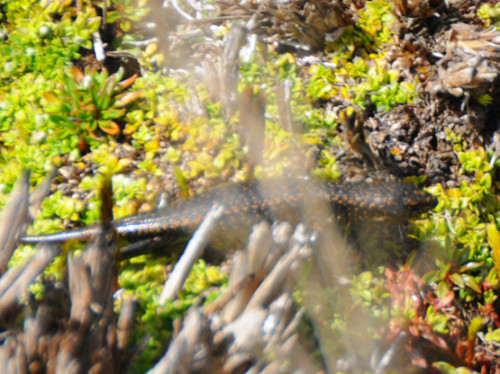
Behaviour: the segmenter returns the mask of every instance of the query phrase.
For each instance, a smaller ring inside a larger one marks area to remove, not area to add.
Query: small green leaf
[[[481,288],[477,283],[475,279],[472,276],[465,274],[461,276],[465,284],[474,291],[479,294],[481,293]]]
[[[484,324],[483,317],[479,316],[477,316],[472,319],[468,328],[468,340],[471,344],[472,343],[474,342],[477,334],[482,328]]]
[[[500,278],[500,234],[495,224],[489,224],[486,226],[487,234],[487,239],[492,251],[492,256],[496,271]]]
[[[456,285],[461,288],[463,288],[465,287],[465,283],[462,278],[462,276],[458,273],[454,273],[449,276],[449,277],[452,282]]]
[[[473,372],[468,369],[464,367],[457,368],[446,362],[440,362],[434,362],[432,366],[437,369],[443,374],[473,374]]]

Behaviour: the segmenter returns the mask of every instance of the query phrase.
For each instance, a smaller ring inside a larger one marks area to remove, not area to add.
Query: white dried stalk
[[[199,370],[203,372],[236,372],[244,369],[248,373],[273,373],[297,354],[305,362],[293,364],[311,370],[315,366],[298,343],[297,328],[304,311],[295,312],[291,294],[295,280],[293,275],[299,268],[298,264],[311,257],[311,252],[308,248],[308,236],[301,225],[291,238],[289,228],[286,224],[276,231],[276,237],[285,237],[289,240],[278,244],[273,241],[268,223],[257,224],[251,236],[247,250],[236,252],[228,288],[220,297],[219,302],[205,308],[192,307],[185,318],[179,334],[174,337],[166,354],[158,364],[150,373],[187,373]],[[289,246],[292,248],[280,258],[277,254]],[[269,357],[274,357],[272,362],[267,361]],[[217,352],[215,358],[212,352]]]
[[[209,239],[211,233],[219,218],[221,217],[223,210],[223,206],[213,206],[208,212],[202,223],[189,242],[182,256],[177,263],[169,277],[159,298],[159,304],[164,305],[167,300],[172,300],[176,298],[195,262],[199,257],[204,249]]]

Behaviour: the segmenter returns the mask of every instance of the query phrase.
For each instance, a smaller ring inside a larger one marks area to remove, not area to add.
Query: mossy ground
[[[210,84],[195,71],[196,59],[187,60],[185,67],[171,68],[163,46],[154,42],[141,49],[133,42],[149,36],[140,25],[147,19],[150,4],[116,0],[104,10],[102,2],[82,2],[78,9],[71,1],[0,1],[0,173],[0,203],[4,204],[21,170],[29,169],[34,187],[54,168],[59,171],[53,185],[53,194],[46,199],[29,233],[45,233],[98,221],[99,204],[98,187],[103,175],[113,173],[114,213],[117,218],[153,208],[161,191],[168,191],[177,199],[224,181],[241,181],[249,175],[249,167],[238,129],[241,114],[229,108],[215,96]],[[462,352],[478,343],[483,362],[497,357],[489,350],[499,343],[498,293],[500,268],[499,209],[496,170],[498,163],[494,149],[484,142],[478,144],[452,130],[443,129],[456,161],[446,172],[453,184],[436,184],[423,172],[412,179],[423,184],[440,200],[435,210],[410,223],[409,235],[420,243],[421,253],[411,255],[407,264],[398,269],[383,267],[357,275],[352,283],[352,293],[377,321],[373,333],[383,340],[403,331],[415,339],[424,339],[464,360],[435,364],[450,373],[453,365],[479,370],[481,365]],[[369,117],[403,105],[423,106],[427,97],[416,89],[421,80],[428,78],[425,63],[419,72],[395,68],[391,55],[401,42],[399,34],[402,20],[389,1],[375,0],[361,3],[338,40],[317,43],[319,57],[306,62],[297,51],[278,54],[270,44],[259,42],[250,58],[241,62],[237,84],[239,93],[252,84],[252,96],[262,92],[266,99],[263,162],[254,169],[258,177],[283,175],[300,163],[297,173],[307,172],[324,179],[351,179],[350,163],[342,164],[340,152],[351,152],[344,141],[338,112],[333,107],[356,106]],[[165,307],[159,316],[156,310],[156,297],[173,260],[139,257],[122,264],[119,283],[125,292],[133,294],[139,302],[136,340],[149,333],[153,338],[151,346],[136,362],[141,371],[161,353],[173,319],[179,317],[208,287],[224,285],[225,275],[217,268],[199,261],[179,301]],[[110,50],[130,53],[140,69],[124,63],[112,69],[92,60],[93,33],[103,30],[103,12],[107,12],[106,33],[101,33]],[[197,54],[199,48],[212,44],[216,54],[222,53],[221,42],[230,32],[231,22],[218,24],[218,31],[205,41],[196,39],[184,42],[182,50]],[[278,81],[291,84],[290,109],[298,132],[287,131],[283,126],[283,95],[276,89]],[[499,25],[498,5],[483,5],[470,21],[482,19],[483,25]],[[354,151],[354,162],[364,177],[379,178],[379,172],[372,171]],[[48,271],[60,278],[65,262],[60,259]],[[21,247],[13,261],[20,261],[32,247]],[[415,271],[425,261],[433,264],[431,271]],[[478,102],[485,107],[493,100],[483,93]],[[342,316],[337,316],[331,326],[342,329]],[[431,292],[419,292],[423,281]],[[297,159],[297,153],[306,154],[307,162]],[[467,308],[465,312],[457,309],[457,303]],[[393,157],[402,151],[392,148]]]

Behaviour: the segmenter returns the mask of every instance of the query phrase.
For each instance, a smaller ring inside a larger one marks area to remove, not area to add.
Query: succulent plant
[[[115,137],[119,135],[121,128],[118,122],[123,121],[127,111],[126,107],[141,96],[143,91],[139,90],[135,91],[120,93],[131,86],[136,79],[136,75],[122,81],[123,72],[122,68],[110,76],[106,70],[99,72],[89,68],[84,73],[76,67],[71,67],[70,74],[61,76],[62,86],[53,93],[47,93],[43,96],[48,102],[46,109],[49,114],[49,119],[58,126],[60,132],[68,132],[80,135],[99,141],[105,140],[104,135],[109,135]]]

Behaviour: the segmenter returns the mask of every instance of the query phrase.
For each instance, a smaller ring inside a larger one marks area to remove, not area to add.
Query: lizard
[[[271,222],[278,220],[286,220],[294,224],[301,221],[300,212],[313,197],[331,205],[335,218],[345,221],[366,220],[394,223],[403,223],[435,207],[438,202],[434,196],[411,184],[403,183],[354,183],[318,182],[299,178],[255,181],[222,185],[190,198],[173,201],[168,207],[138,214],[112,221],[113,226],[118,236],[130,241],[145,239],[143,244],[133,246],[125,253],[125,257],[130,257],[143,252],[148,245],[155,247],[163,245],[171,238],[189,235],[194,232],[211,206],[221,203],[225,209],[218,223],[213,242],[227,242],[244,241],[253,225],[263,220]],[[56,233],[21,237],[21,242],[28,243],[62,242],[73,239],[82,240],[95,236],[100,229],[100,224]]]

